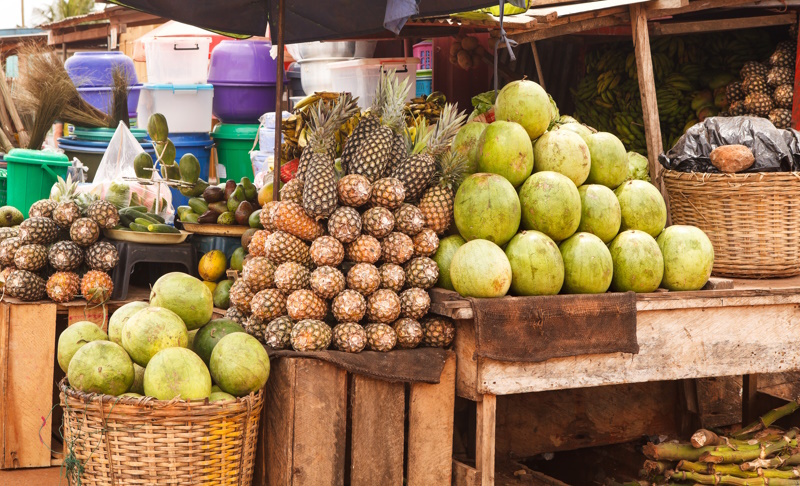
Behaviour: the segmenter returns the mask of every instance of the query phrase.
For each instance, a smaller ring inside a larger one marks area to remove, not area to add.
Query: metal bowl
[[[294,59],[298,61],[316,59],[345,58],[364,57],[371,57],[375,51],[376,41],[342,41],[338,42],[313,42],[287,45],[287,49]]]

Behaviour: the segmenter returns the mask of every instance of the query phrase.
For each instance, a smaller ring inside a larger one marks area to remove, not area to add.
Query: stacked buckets
[[[126,74],[130,91],[128,98],[128,107],[129,117],[134,120],[137,116],[136,109],[139,98],[141,86],[138,81],[134,66],[133,60],[120,52],[107,51],[107,52],[77,52],[65,62],[65,67],[70,77],[84,100],[96,108],[106,113],[110,113],[112,101],[113,83],[113,69],[120,69]]]

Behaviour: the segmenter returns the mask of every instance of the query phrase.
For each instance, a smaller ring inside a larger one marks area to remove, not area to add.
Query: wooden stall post
[[[795,73],[793,87],[793,98],[791,127],[795,129],[800,129],[800,96],[795,96],[800,90],[800,52],[796,53],[795,66]],[[796,41],[798,46],[800,46],[800,30]],[[800,25],[800,21],[796,20],[795,23]]]
[[[482,486],[493,486],[495,479],[495,436],[496,414],[496,396],[491,394],[484,394],[481,401],[477,402],[476,461],[476,468],[480,474]]]
[[[655,84],[647,22],[647,11],[641,4],[633,4],[629,7],[630,13],[637,71],[642,106],[649,165],[649,169],[653,183],[660,191],[668,204],[668,197],[661,176],[662,169],[658,161],[658,155],[663,151]]]

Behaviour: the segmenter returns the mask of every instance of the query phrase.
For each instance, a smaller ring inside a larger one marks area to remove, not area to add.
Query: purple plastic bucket
[[[138,81],[133,61],[131,58],[120,52],[109,51],[111,52],[77,52],[65,62],[65,68],[76,87],[113,87],[113,69],[118,66],[126,72],[129,85],[137,85]]]
[[[271,43],[267,41],[233,41],[221,41],[212,51],[208,74],[208,83],[215,85],[220,84],[276,84],[277,62],[270,55]]]
[[[212,112],[221,122],[233,124],[255,124],[259,123],[258,119],[265,113],[275,111],[276,85],[236,84],[215,84]]]
[[[78,89],[81,97],[91,105],[104,113],[108,114],[111,108],[113,87],[84,87]],[[136,118],[137,114],[137,108],[141,89],[141,85],[131,86],[128,96],[128,113],[130,118]]]

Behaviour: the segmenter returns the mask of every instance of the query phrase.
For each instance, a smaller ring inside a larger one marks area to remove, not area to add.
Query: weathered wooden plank
[[[492,394],[485,394],[480,402],[477,403],[476,438],[476,468],[480,476],[481,486],[493,486],[495,479],[496,416],[496,396]]]
[[[800,315],[795,304],[682,309],[663,312],[639,312],[638,317],[638,330],[639,354],[622,354],[592,355],[548,360],[541,363],[506,363],[482,358],[474,374],[479,377],[477,392],[502,395],[516,393],[628,383],[761,373],[777,373],[800,368],[800,355],[790,352],[798,343],[786,336],[800,336]]]
[[[474,468],[456,460],[453,460],[453,486],[481,486],[480,478],[478,476],[478,471]]]
[[[645,435],[659,434],[672,435],[678,432],[675,417],[678,402],[680,382],[673,381],[598,387],[504,396],[497,398],[496,446],[498,457],[529,457],[546,452],[552,452],[628,442]]]
[[[359,375],[353,375],[351,415],[351,424],[352,432],[350,485],[355,486],[390,485],[402,486],[403,480],[404,430],[405,394],[405,383],[393,383],[374,379]]]
[[[454,349],[456,353],[457,360],[456,375],[456,391],[459,396],[474,401],[480,401],[481,398],[477,391],[479,365],[478,367],[478,359],[475,355],[475,327],[473,321],[456,321],[456,337],[454,343]]]
[[[266,389],[265,401],[262,413],[256,459],[254,477],[264,479],[266,485],[271,486],[292,485],[294,408],[295,397],[293,390],[298,359],[292,358],[285,358],[277,360],[272,360],[270,374]]]
[[[703,288],[703,290],[727,290],[734,289],[734,280],[727,278],[711,277],[706,283]]]
[[[743,376],[742,385],[742,419],[743,423],[750,423],[758,418],[758,414],[756,405],[758,389],[758,374],[747,374]]]
[[[730,18],[688,22],[662,23],[657,23],[652,25],[653,35],[679,35],[695,33],[701,33],[752,28],[760,28],[773,26],[793,24],[797,22],[797,15],[794,13],[781,14],[753,17],[743,17],[735,19]]]
[[[44,426],[41,441],[39,432],[42,427],[42,418],[49,415],[53,406],[52,399],[55,356],[56,306],[53,302],[30,305],[14,305],[3,303],[0,313],[0,363],[4,366],[0,371],[4,378],[0,382],[0,446],[2,450],[0,469],[50,466],[51,455],[50,448],[51,442],[50,425]]]
[[[456,356],[452,353],[445,364],[439,384],[414,383],[410,385],[408,413],[407,486],[447,486],[451,484],[453,436],[453,422],[455,399]]]
[[[93,322],[102,328],[106,333],[108,329],[107,323],[111,310],[107,308],[104,310],[102,306],[92,306],[90,307],[69,307],[67,311],[68,313],[68,325],[72,325],[78,322],[85,321]]]
[[[646,7],[648,11],[654,11],[658,10],[679,8],[687,6],[690,2],[687,0],[656,0],[647,3]]]
[[[559,36],[574,34],[590,30],[626,24],[627,20],[627,15],[621,14],[595,18],[591,18],[586,20],[570,22],[550,27],[518,33],[513,33],[509,37],[521,44],[527,43]]]

